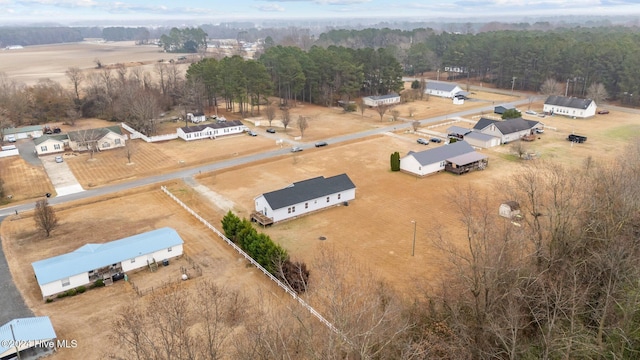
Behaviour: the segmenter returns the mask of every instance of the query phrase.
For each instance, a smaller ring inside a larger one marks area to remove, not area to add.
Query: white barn
[[[373,96],[363,97],[363,101],[365,105],[372,107],[377,107],[381,105],[390,105],[399,104],[401,100],[400,94],[391,93],[393,94],[389,94],[380,96]]]
[[[579,118],[585,118],[595,116],[597,108],[596,103],[590,99],[583,99],[552,95],[547,98],[542,109],[545,113],[562,115]]]
[[[35,317],[15,319],[0,327],[0,359],[16,359],[18,350],[20,353],[20,358],[37,359],[52,354],[56,346],[55,340],[57,336],[48,315],[47,316]]]
[[[441,82],[434,81],[430,81],[426,83],[425,93],[427,94],[440,97],[448,98],[452,98],[459,93],[464,94],[463,90],[455,83]]]
[[[327,178],[321,176],[302,181],[296,182],[282,189],[263,194],[255,198],[255,211],[262,216],[269,218],[275,223],[284,220],[300,216],[305,214],[341,204],[349,201],[355,199],[355,193],[356,187],[347,174],[342,174]]]
[[[400,159],[400,170],[420,177],[450,169],[457,173],[454,168],[466,167],[480,161],[486,161],[486,156],[476,152],[466,141],[458,141],[457,142],[419,152],[410,151],[406,156]]]
[[[205,122],[206,120],[206,116],[204,113],[200,112],[195,112],[197,113],[187,113],[187,119],[193,123],[198,123]]]
[[[493,136],[499,138],[502,144],[518,140],[524,136],[534,134],[535,129],[543,129],[544,125],[538,121],[528,120],[521,118],[516,118],[504,120],[496,120],[484,118],[481,118],[473,128],[473,131]]]
[[[205,139],[214,139],[220,136],[236,134],[244,132],[246,128],[240,120],[233,120],[231,121],[225,121],[203,125],[192,126],[188,127],[182,127],[177,129],[177,133],[178,137],[186,141]]]
[[[44,298],[75,288],[92,283],[99,279],[107,279],[118,273],[125,273],[171,258],[183,255],[183,241],[175,230],[170,228],[159,229],[103,244],[87,244],[72,252],[32,263],[36,278]]]
[[[69,141],[68,135],[64,134],[58,134],[54,135],[44,135],[35,139],[34,140],[35,150],[38,155],[44,155],[61,152],[64,152],[66,147],[68,147]]]

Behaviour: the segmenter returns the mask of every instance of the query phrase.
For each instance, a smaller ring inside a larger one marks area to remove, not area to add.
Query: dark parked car
[[[609,110],[600,110],[596,113],[601,114],[609,114]]]
[[[124,279],[124,274],[122,273],[117,273],[113,275],[112,274],[112,279],[114,282],[120,280]]]
[[[587,137],[573,134],[570,134],[567,138],[567,140],[576,143],[583,143],[587,141]]]
[[[266,128],[266,132],[271,133],[276,133],[276,130],[272,128],[268,128],[267,130]]]
[[[417,141],[418,144],[427,145],[429,144],[429,141],[423,138],[418,138]]]
[[[323,147],[328,145],[328,143],[323,141],[315,143],[315,147]]]
[[[440,143],[443,141],[439,138],[431,138],[430,141],[436,143]]]

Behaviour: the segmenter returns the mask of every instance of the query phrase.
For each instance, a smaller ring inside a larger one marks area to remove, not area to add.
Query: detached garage
[[[99,279],[110,279],[115,275],[149,266],[157,265],[157,263],[183,254],[183,241],[175,230],[170,228],[159,229],[103,244],[87,244],[70,253],[57,256],[32,263],[35,275],[44,298],[72,289],[95,282]]]

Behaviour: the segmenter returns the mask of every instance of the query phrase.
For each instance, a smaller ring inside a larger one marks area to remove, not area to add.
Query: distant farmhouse
[[[501,115],[505,113],[507,110],[511,110],[515,108],[508,108],[501,105],[494,107],[494,113],[497,114]]]
[[[581,99],[577,98],[552,95],[547,98],[542,109],[545,113],[563,115],[578,118],[586,118],[595,116],[597,108],[596,103],[590,99]]]
[[[255,211],[250,218],[264,225],[278,222],[344,203],[354,199],[356,187],[347,174],[341,174],[327,178],[321,176],[297,182],[282,189],[262,194],[255,198]]]
[[[399,94],[391,93],[393,94],[389,94],[380,96],[373,96],[363,97],[363,101],[365,105],[372,107],[377,107],[381,105],[390,105],[399,104],[401,99]]]
[[[449,98],[453,98],[457,95],[465,96],[469,94],[463,91],[457,84],[453,83],[432,81],[428,81],[426,85],[425,92],[427,94],[440,97]]]
[[[473,128],[473,131],[499,138],[502,144],[521,139],[524,136],[534,134],[535,129],[543,129],[544,125],[538,121],[528,120],[521,118],[516,118],[505,120],[496,120],[484,118],[481,118]],[[469,136],[468,133],[465,138]]]
[[[92,283],[99,279],[104,281],[111,280],[114,275],[146,267],[157,266],[157,263],[183,254],[183,241],[175,230],[170,228],[163,228],[102,244],[87,244],[72,252],[31,263],[43,297],[47,298],[62,292]]]
[[[216,137],[241,133],[247,129],[240,120],[232,120],[230,121],[226,121],[208,124],[178,128],[177,133],[178,137],[186,141],[205,139],[215,139]]]
[[[204,113],[200,112],[197,112],[193,113],[187,113],[187,118],[190,122],[194,123],[198,123],[206,121],[206,116]]]
[[[445,170],[453,173],[460,174],[476,169],[484,169],[488,163],[487,156],[477,152],[465,141],[457,141],[457,142],[431,149],[419,152],[410,151],[406,156],[400,159],[400,167],[401,171],[421,177]]]

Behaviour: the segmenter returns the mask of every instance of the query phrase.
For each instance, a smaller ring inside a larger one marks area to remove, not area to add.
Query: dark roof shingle
[[[554,95],[550,95],[545,102],[545,105],[552,105],[565,107],[579,109],[583,110],[588,108],[593,101],[594,100],[588,99],[584,99]]]
[[[342,174],[327,178],[321,176],[297,182],[289,186],[282,189],[262,194],[273,210],[278,209],[291,205],[333,194],[345,190],[355,189],[355,186],[347,174]]]

